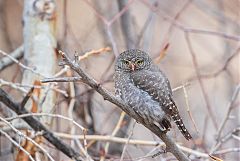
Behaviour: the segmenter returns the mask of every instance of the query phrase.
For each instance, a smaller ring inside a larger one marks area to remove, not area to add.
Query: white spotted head
[[[125,51],[121,53],[118,57],[116,62],[115,69],[117,71],[121,70],[122,71],[128,72],[132,72],[144,69],[148,69],[151,65],[152,64],[152,60],[147,53],[141,50],[137,49],[131,49],[126,51]]]

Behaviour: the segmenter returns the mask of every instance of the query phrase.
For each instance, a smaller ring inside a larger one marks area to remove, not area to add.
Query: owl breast
[[[136,115],[144,120],[145,123],[150,124],[160,121],[160,120],[165,114],[161,109],[159,104],[157,101],[153,100],[151,96],[145,91],[140,89],[136,86],[134,85],[133,80],[129,77],[131,76],[127,75],[123,74],[116,74],[115,77],[117,77],[118,81],[116,81],[115,85],[116,93],[121,99],[131,107],[131,111]]]

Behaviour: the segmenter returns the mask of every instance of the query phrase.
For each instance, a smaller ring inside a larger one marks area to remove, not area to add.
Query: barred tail
[[[176,114],[172,115],[172,118],[173,120],[176,124],[180,131],[187,140],[193,139],[192,138],[192,137],[186,128],[179,114]]]

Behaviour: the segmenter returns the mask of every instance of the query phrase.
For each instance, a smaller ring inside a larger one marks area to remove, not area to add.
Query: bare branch
[[[127,48],[130,49],[134,48],[136,46],[135,42],[136,43],[135,39],[136,35],[135,30],[133,28],[131,17],[130,11],[128,10],[127,9],[121,17],[121,26],[125,40]],[[120,11],[124,9],[124,8],[128,8],[130,4],[131,3],[126,0],[118,0],[118,6]]]
[[[111,135],[111,136],[115,136],[121,127],[123,120],[125,116],[125,112],[121,112],[119,119]],[[104,149],[106,154],[107,152],[108,154],[108,150],[109,148],[110,142],[107,142]]]
[[[11,126],[11,123],[4,119],[5,118],[0,117],[0,121],[4,122],[6,124],[11,128],[12,128],[14,132],[15,132],[20,136],[24,137],[26,139],[31,142],[37,147],[45,154],[46,154],[48,158],[52,161],[54,161],[54,160],[51,156],[45,149],[32,139],[20,131],[16,129],[12,124]]]
[[[33,93],[34,88],[31,88],[27,94],[23,99],[21,103],[21,106],[24,107],[27,102],[32,95]]]
[[[126,144],[128,141],[128,144],[135,145],[152,146],[165,147],[165,145],[163,142],[155,141],[139,140],[133,139],[129,139],[129,143],[128,140],[128,138],[122,138],[114,136],[108,135],[104,136],[100,135],[85,135],[87,136],[81,135],[72,135],[64,133],[60,133],[56,132],[54,134],[59,137],[67,139],[75,139],[84,140],[84,136],[86,140],[93,141],[113,142],[124,144]],[[195,155],[196,157],[207,158],[209,157],[207,153],[200,152],[196,150],[191,149],[178,144],[176,145],[183,151],[189,154]]]
[[[79,127],[82,131],[87,130],[71,118],[61,115],[57,114],[45,113],[25,113],[27,114],[22,114],[15,116],[7,118],[5,119],[9,121],[14,119],[23,118],[31,116],[45,116],[59,118],[72,122],[75,126]]]
[[[13,65],[11,64],[15,63],[10,57],[6,56],[0,60],[0,71],[4,69],[10,65]],[[23,56],[23,45],[22,45],[19,47],[11,53],[9,55],[14,58],[17,59],[21,59]]]
[[[218,126],[217,122],[216,121],[216,117],[215,119],[214,113],[210,104],[209,98],[208,96],[202,80],[200,76],[200,72],[198,68],[199,68],[195,52],[194,53],[193,48],[189,38],[189,35],[186,31],[185,33],[185,38],[188,46],[189,52],[190,52],[193,64],[193,66],[194,66],[198,81],[200,85],[202,93],[203,94],[206,105],[207,111],[208,109],[208,114],[210,117],[213,123],[215,128],[219,127]]]
[[[236,128],[231,131],[223,136],[224,137],[219,138],[217,142],[212,149],[210,153],[211,154],[213,154],[218,148],[219,150],[219,148],[223,143],[227,141],[231,138],[236,138],[236,136],[234,134],[238,133],[240,130],[240,126]]]
[[[23,120],[24,120],[36,131],[43,131],[43,137],[46,139],[53,145],[58,149],[68,156],[68,157],[73,158],[78,161],[84,160],[85,157],[82,156],[68,145],[64,143],[59,139],[49,130],[41,123],[36,119],[32,116],[27,116],[29,117],[24,117]],[[19,115],[24,114],[28,114],[28,111],[24,108],[20,106],[20,105],[16,103],[10,98],[8,94],[1,89],[0,90],[0,101],[2,102],[8,107]]]
[[[9,58],[12,62],[17,64],[24,69],[25,69],[31,72],[36,74],[37,75],[44,77],[48,77],[46,76],[41,73],[37,71],[33,68],[27,66],[18,61],[14,56],[8,54],[1,50],[0,49],[0,54],[1,54]]]
[[[238,95],[240,91],[240,83],[235,89],[231,99],[228,104],[227,108],[228,110],[225,117],[222,122],[219,128],[217,133],[218,135],[217,140],[220,138],[221,134],[225,124],[226,124],[227,121],[231,112],[231,109],[232,111],[234,101],[236,100]]]
[[[111,51],[111,48],[109,47],[104,47],[106,48],[101,48],[97,50],[93,50],[85,53],[83,56],[79,56],[79,61],[80,61],[89,57],[89,56],[99,54],[103,52],[107,52]]]
[[[0,129],[0,133],[1,133],[9,140],[17,147],[21,150],[28,156],[31,161],[35,161],[33,157],[31,156],[29,152],[24,149],[21,145],[14,140],[4,131]]]
[[[10,87],[15,89],[25,94],[29,93],[28,92],[28,90],[24,88],[28,88],[31,89],[29,88],[40,89],[50,89],[62,94],[66,97],[68,97],[68,95],[66,91],[62,90],[52,86],[35,85],[27,84],[16,83],[5,81],[7,80],[0,79],[0,85],[3,86],[10,86]],[[46,80],[48,80],[47,78]]]
[[[228,148],[226,149],[225,149],[214,152],[215,156],[216,154],[220,155],[218,154],[223,154],[233,152],[240,152],[240,148]]]
[[[137,118],[131,114],[128,109],[130,109],[123,101],[117,98],[104,88],[92,78],[82,70],[77,62],[71,60],[64,52],[60,51],[59,51],[65,64],[65,65],[69,65],[71,69],[78,73],[81,77],[83,82],[87,84],[91,87],[95,89],[98,93],[102,95],[104,99],[109,101],[116,105],[120,108],[126,113],[133,118],[138,122],[142,124],[150,130],[160,138],[166,145],[167,151],[172,153],[178,160],[183,161],[189,161],[189,159],[187,157],[179,148],[174,142],[167,134],[163,132],[156,126],[149,125],[144,123],[141,119]]]
[[[145,0],[141,0],[141,2],[154,12],[160,16],[163,17],[164,20],[171,22],[174,27],[179,29],[186,33],[191,33],[198,34],[209,35],[221,37],[227,39],[229,39],[235,41],[240,41],[240,36],[232,35],[221,32],[207,30],[197,29],[192,28],[188,27],[185,26],[178,21],[177,22],[176,18],[173,18],[165,13],[160,11],[156,6],[150,4],[149,1]]]
[[[127,147],[131,138],[132,137],[134,128],[136,124],[136,121],[134,121],[132,128],[129,135],[127,139],[127,141],[124,146],[120,160],[121,161],[123,160]]]
[[[187,108],[187,111],[192,122],[197,133],[199,133],[199,131],[193,118],[192,114],[190,110],[190,107],[188,97],[187,91],[185,87],[186,86],[183,86],[183,90],[186,104]]]
[[[110,135],[104,135],[106,136],[100,135],[85,135],[85,139],[88,140],[93,140],[107,142],[114,142],[124,144],[126,144],[128,139],[126,138],[122,138]],[[162,146],[165,145],[161,142],[156,141],[152,141],[140,140],[130,139],[129,142],[129,144],[136,145],[153,146],[158,146],[158,145]],[[64,133],[60,133],[56,132],[54,134],[59,137],[67,139],[75,139],[84,140],[84,135],[72,135]]]
[[[94,141],[109,142],[113,142],[122,144],[126,144],[128,141],[128,144],[133,145],[152,146],[156,147],[157,148],[165,148],[166,150],[166,147],[164,143],[160,141],[156,141],[140,140],[124,138],[108,135],[75,135],[57,132],[54,132],[54,135],[63,139],[71,139],[84,141],[85,139],[88,141]],[[203,158],[208,158],[208,154],[206,153],[200,152],[196,150],[191,149],[178,144],[177,145],[178,147],[185,152],[192,155]],[[18,129],[30,129],[24,124],[17,124],[13,126]],[[9,131],[12,130],[8,127],[3,126],[5,127],[1,128],[5,131]],[[153,155],[149,155],[148,154],[145,156],[140,158],[152,157],[151,156]],[[149,154],[153,152],[153,151],[149,153]]]
[[[41,83],[57,82],[80,82],[83,80],[79,77],[62,77],[60,78],[46,78],[42,80],[41,79]]]

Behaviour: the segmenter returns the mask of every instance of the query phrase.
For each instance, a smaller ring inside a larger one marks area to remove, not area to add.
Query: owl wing
[[[172,98],[172,92],[171,87],[169,81],[165,75],[159,70],[158,71],[140,70],[142,71],[137,71],[139,72],[132,73],[131,77],[135,85],[142,90],[146,91],[152,98],[153,100],[157,101],[166,113],[167,114],[171,116],[172,115],[179,112],[176,106],[172,106],[176,104],[174,104]]]
[[[135,118],[138,122],[149,124],[153,124],[157,126],[163,131],[169,130],[171,127],[170,120],[165,113],[159,106],[158,102],[153,100],[150,95],[146,92],[136,87],[133,82],[130,78],[129,73],[125,73],[117,72],[115,74],[115,90],[116,96],[121,98],[124,102],[128,104],[130,108],[127,109],[130,113],[131,116]]]
[[[187,140],[191,139],[192,137],[191,136],[185,127],[181,118],[179,114],[179,112],[175,103],[173,99],[172,98],[172,92],[171,87],[169,81],[165,75],[158,69],[156,67],[152,70],[142,70],[131,74],[131,77],[135,85],[139,88],[145,91],[151,96],[153,100],[157,101],[164,112],[171,117],[178,127],[181,132]]]

